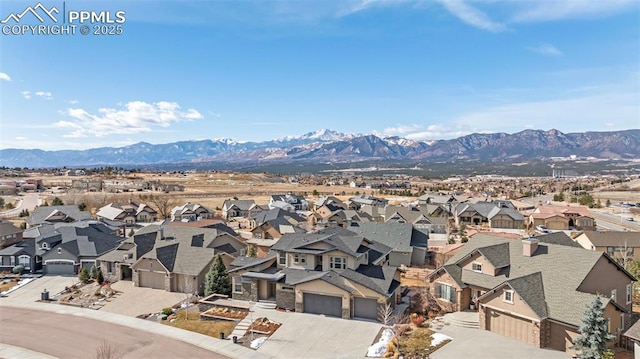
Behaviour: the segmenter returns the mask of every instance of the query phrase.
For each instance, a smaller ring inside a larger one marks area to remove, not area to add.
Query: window
[[[626,287],[626,304],[631,304],[632,300],[632,286],[631,284],[627,284]]]
[[[47,242],[43,242],[42,241],[41,248],[47,250],[45,249],[49,249],[49,246]]]
[[[513,304],[513,302],[514,292],[511,290],[505,290],[504,293],[503,297],[503,301],[507,303]]]
[[[254,238],[258,239],[262,239],[262,233],[258,232],[255,232],[254,234]]]
[[[299,263],[302,264],[306,263],[306,255],[302,254],[301,254],[295,253],[297,254],[293,254],[293,262],[297,264]]]
[[[329,260],[331,269],[346,269],[346,264],[347,260],[346,257],[330,257]]]
[[[475,272],[482,272],[482,265],[483,264],[474,262],[473,264],[472,262],[472,270]]]
[[[625,328],[625,314],[623,313],[621,314],[620,315],[620,331],[623,331]]]
[[[15,266],[15,258],[12,254],[12,256],[9,256],[10,260],[10,264],[11,266]]]
[[[455,288],[447,284],[441,283],[436,283],[435,289],[436,291],[435,297],[445,300],[452,303],[456,303],[456,292]]]
[[[286,253],[281,251],[280,253],[279,251],[279,265],[281,265],[285,266],[286,264]]]
[[[610,297],[613,301],[617,301],[617,291],[618,290],[614,289],[611,291],[611,295]]]
[[[30,268],[30,257],[27,255],[22,255],[18,257],[18,263],[26,268]]]
[[[240,276],[234,276],[233,279],[233,292],[236,293],[242,293],[242,277]]]

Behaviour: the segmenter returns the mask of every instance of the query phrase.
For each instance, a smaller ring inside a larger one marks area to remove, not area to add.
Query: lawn
[[[17,285],[18,285],[18,280],[5,280],[7,281],[2,281],[0,284],[0,292],[4,292],[7,291]]]
[[[439,344],[436,346],[431,346],[432,337],[433,331],[427,328],[416,328],[406,335],[404,336],[400,337],[400,351],[404,354],[405,358],[422,358],[428,355],[449,342],[448,340]]]
[[[227,338],[231,334],[237,322],[223,320],[205,321],[201,321],[200,318],[199,313],[195,311],[188,312],[188,316],[185,318],[187,312],[183,311],[176,314],[176,320],[172,323],[168,320],[163,321],[164,324],[178,328],[195,332],[209,336],[219,338],[219,334],[223,332]]]

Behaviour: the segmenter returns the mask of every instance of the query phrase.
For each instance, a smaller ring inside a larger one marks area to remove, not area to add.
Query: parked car
[[[541,233],[550,233],[549,229],[546,226],[542,225],[538,225],[537,227],[536,225],[536,230]]]
[[[634,218],[632,217],[627,217],[626,220],[629,221],[634,221]]]

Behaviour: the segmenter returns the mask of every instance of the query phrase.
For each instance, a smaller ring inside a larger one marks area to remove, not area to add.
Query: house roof
[[[624,336],[640,342],[640,320],[637,320],[624,334]]]
[[[0,221],[0,237],[2,236],[15,234],[23,232],[24,231],[15,226],[10,222],[6,221]]]
[[[175,216],[177,216],[190,212],[196,213],[194,212],[199,209],[203,210],[207,212],[211,212],[210,210],[205,207],[201,205],[196,203],[191,203],[189,202],[181,206],[177,206],[172,208],[171,213]]]
[[[305,221],[302,217],[294,213],[286,211],[280,208],[275,208],[270,210],[261,212],[252,216],[252,217],[256,222],[259,225],[263,223],[278,220],[278,223],[285,223],[290,225],[295,223],[299,223]]]
[[[515,220],[524,220],[524,218],[509,201],[495,201],[489,202],[482,201],[475,203],[460,203],[456,208],[456,213],[458,214],[468,211],[474,211],[483,217],[489,219],[489,220],[498,215],[506,215]]]
[[[268,252],[266,257],[259,258],[257,257],[250,257],[240,256],[235,258],[230,264],[229,273],[247,269],[262,264],[275,260],[277,255],[274,251]]]
[[[541,235],[537,235],[535,238],[539,240],[542,243],[556,244],[574,247],[578,248],[582,248],[579,243],[575,241],[565,233],[560,231],[561,232],[557,232]]]
[[[397,268],[398,267],[373,265],[361,265],[356,270],[346,269],[339,273],[342,277],[362,285],[379,293],[387,296],[392,294],[400,284],[400,282],[394,279]]]
[[[532,304],[532,309],[542,313],[542,309],[534,302],[542,300],[522,288],[526,286],[541,286],[542,290],[537,292],[543,293],[547,306],[547,316],[571,325],[580,326],[585,306],[594,298],[594,294],[578,292],[577,289],[599,259],[607,254],[558,244],[540,243],[533,256],[529,257],[521,255],[523,245],[520,240],[516,240],[483,234],[477,234],[448,261],[446,267],[448,272],[459,282],[484,288],[491,289],[503,283],[538,273],[539,275],[517,281],[513,285],[514,289],[519,288]],[[506,258],[508,248],[509,266],[499,271],[495,277],[467,270],[459,270],[459,278],[456,270],[450,265],[456,265],[463,258],[480,249],[481,253],[487,253],[486,247],[492,247],[488,253],[504,250],[506,254],[499,258]],[[541,284],[530,283],[539,279]]]
[[[640,247],[640,232],[614,231],[601,232],[595,231],[586,231],[580,236],[585,236],[595,247],[617,246],[622,247],[626,245],[630,247]]]
[[[92,224],[85,226],[78,226],[73,223],[57,226],[56,231],[45,236],[60,235],[61,241],[42,256],[45,257],[49,253],[55,252],[56,248],[61,248],[78,257],[97,257],[117,247],[123,238],[105,232],[97,228],[99,224]]]
[[[547,305],[545,299],[542,275],[539,271],[531,274],[508,280],[497,286],[494,290],[506,286],[508,286],[516,292],[520,297],[534,312],[540,318],[548,318]],[[480,298],[490,295],[493,291],[486,293],[482,296]]]
[[[404,252],[411,252],[414,246],[425,247],[427,246],[425,234],[414,229],[412,224],[408,223],[389,223],[367,222],[361,222],[356,226],[350,226],[348,230],[356,233],[366,238],[383,244],[391,248],[395,251]]]
[[[225,200],[223,204],[223,207],[227,209],[227,210],[231,208],[235,207],[239,210],[243,211],[247,211],[252,209],[256,207],[256,204],[254,200]]]
[[[62,206],[40,206],[35,208],[27,220],[27,223],[31,226],[46,223],[53,213],[59,213],[63,214],[67,217],[69,221],[79,221],[88,220],[92,219],[91,214],[86,211],[80,211],[78,207],[74,205],[66,205]]]
[[[532,215],[535,218],[545,218],[550,217],[554,215],[561,215],[572,214],[584,217],[594,218],[586,207],[578,206],[568,206],[564,207],[548,205],[544,205],[536,208]]]

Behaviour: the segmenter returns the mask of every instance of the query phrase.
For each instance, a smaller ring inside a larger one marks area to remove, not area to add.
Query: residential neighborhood
[[[225,199],[218,207],[190,201],[162,208],[137,196],[91,208],[55,201],[56,205],[37,206],[26,216],[1,222],[0,270],[7,275],[4,283],[14,283],[10,273],[23,273],[21,281],[34,281],[24,288],[35,288],[47,278],[66,282],[61,288],[43,288],[52,303],[72,303],[82,310],[112,311],[154,319],[154,323],[181,326],[181,315],[195,316],[202,327],[222,328],[211,340],[223,340],[250,351],[256,338],[262,338],[264,349],[257,348],[257,354],[281,353],[270,346],[302,315],[319,323],[329,320],[359,323],[364,333],[389,327],[392,315],[397,326],[407,319],[411,328],[407,338],[423,332],[446,337],[444,346],[421,344],[435,357],[450,350],[458,354],[457,343],[476,331],[497,343],[508,341],[523,354],[542,349],[539,356],[570,357],[581,354],[577,348],[587,308],[597,301],[611,337],[607,345],[617,356],[632,352],[638,340],[635,307],[638,298],[637,284],[639,231],[602,229],[593,222],[600,215],[586,207],[549,202],[529,208],[516,201],[442,194],[430,194],[402,201],[366,196],[318,196],[286,194],[269,196],[265,202],[251,198]],[[278,320],[279,329],[260,334],[252,329],[252,313],[263,313],[263,320]],[[365,357],[376,345],[375,335],[366,339],[356,357]],[[76,277],[76,292],[95,291],[97,296],[65,294]],[[20,285],[2,293],[5,303],[22,290]],[[146,300],[124,304],[137,291],[143,291]],[[140,307],[148,301],[164,301],[163,307]],[[249,352],[237,357],[251,357]]]

